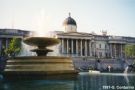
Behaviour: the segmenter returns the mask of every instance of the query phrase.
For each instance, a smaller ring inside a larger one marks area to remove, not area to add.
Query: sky
[[[36,31],[45,31],[45,32],[57,30],[58,31],[64,31],[64,29],[62,23],[68,16],[69,11],[71,13],[71,17],[74,18],[77,23],[77,31],[80,32],[85,32],[89,33],[94,32],[100,35],[102,30],[107,31],[108,34],[111,35],[127,36],[131,36],[135,37],[135,0],[0,0],[0,28],[10,28],[27,30]]]

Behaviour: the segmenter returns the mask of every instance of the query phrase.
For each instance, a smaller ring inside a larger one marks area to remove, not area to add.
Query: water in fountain
[[[109,64],[108,69],[109,73],[111,70],[111,66]]]
[[[127,84],[129,84],[129,80],[127,74],[128,76],[128,72],[129,66],[127,66],[124,71],[124,77],[126,81]]]
[[[127,66],[124,71],[124,74],[127,74],[128,72],[128,68],[130,67]]]
[[[4,79],[3,78],[2,74],[1,76],[0,74],[0,80]]]
[[[19,56],[35,56],[37,54],[35,52],[31,52],[29,51],[35,47],[33,47],[28,45],[23,42],[21,42],[21,53],[20,51]]]

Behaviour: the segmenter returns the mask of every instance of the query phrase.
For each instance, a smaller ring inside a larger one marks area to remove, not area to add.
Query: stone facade
[[[125,45],[130,44],[135,44],[135,39],[134,37],[134,41],[131,42],[130,37],[111,36],[95,35],[90,34],[88,33],[72,32],[56,32],[54,31],[52,35],[52,37],[56,37],[60,39],[61,41],[60,45],[56,48],[59,48],[59,51],[56,53],[60,53],[58,54],[65,56],[78,57],[76,56],[81,57],[79,56],[83,57],[87,57],[104,58],[124,58],[125,56],[125,51],[124,53]],[[129,40],[130,42],[127,41]]]

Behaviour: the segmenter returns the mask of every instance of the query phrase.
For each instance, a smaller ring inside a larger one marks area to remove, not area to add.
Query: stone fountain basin
[[[4,70],[4,76],[10,78],[14,78],[19,77],[21,78],[25,76],[26,77],[42,77],[55,76],[59,75],[66,76],[68,75],[73,76],[77,75],[78,72],[74,69],[73,63],[70,57],[53,56],[26,56],[28,57],[24,56],[26,57],[16,57],[12,59],[9,59],[7,62],[6,66]]]
[[[60,40],[58,39],[45,37],[28,37],[23,40],[24,42],[25,43],[32,46],[45,47],[52,46],[60,43]]]
[[[52,56],[46,56],[48,52],[50,52],[53,50],[47,49],[48,46],[52,46],[58,44],[59,44],[60,40],[55,38],[41,37],[29,37],[24,39],[24,43],[25,43],[32,46],[36,46],[37,48],[38,49],[33,49],[32,51],[37,53],[37,56],[30,56],[18,57],[12,58],[8,60],[3,73],[4,75],[4,77],[11,78],[33,77],[34,75],[34,78],[39,77],[43,77],[54,76],[58,75],[59,78],[60,76],[61,75],[67,77],[67,75],[77,75],[78,72],[74,69],[73,63],[71,58],[70,57]]]

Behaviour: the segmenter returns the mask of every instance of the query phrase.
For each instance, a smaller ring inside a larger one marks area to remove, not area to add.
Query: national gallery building
[[[59,38],[61,41],[61,43],[54,49],[57,51],[57,55],[70,56],[74,58],[86,59],[86,60],[90,58],[124,58],[125,56],[125,51],[124,53],[125,45],[130,44],[135,44],[135,38],[133,37],[114,36],[107,35],[107,32],[102,32],[102,35],[97,35],[93,33],[87,33],[77,32],[77,24],[75,20],[69,15],[69,17],[68,17],[64,20],[63,25],[65,29],[64,31],[54,31],[50,33],[51,37]]]

